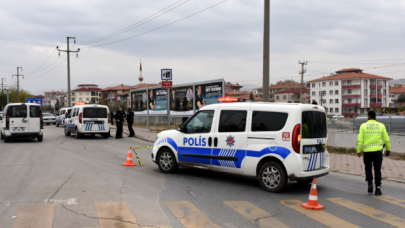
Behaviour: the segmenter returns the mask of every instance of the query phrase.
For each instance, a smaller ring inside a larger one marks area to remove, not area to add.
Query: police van
[[[56,127],[60,127],[58,126],[60,125],[64,126],[65,124],[65,122],[67,115],[70,115],[72,108],[61,108],[56,118]]]
[[[178,130],[169,130],[161,132],[155,141],[152,154],[152,160],[158,165],[160,170],[165,173],[172,173],[180,166],[186,166],[234,173],[258,177],[261,185],[266,191],[277,192],[283,190],[289,180],[304,183],[310,183],[314,177],[320,177],[329,174],[329,155],[326,149],[327,135],[326,113],[322,106],[304,104],[272,103],[225,103],[209,105],[202,108],[194,115],[180,126]]]
[[[38,142],[43,142],[43,118],[41,110],[39,104],[27,103],[12,103],[7,105],[6,104],[2,117],[0,117],[1,124],[0,129],[0,137],[4,142],[8,142],[14,138],[30,138],[32,139],[37,138]]]
[[[66,116],[64,132],[66,136],[70,136],[73,132],[76,138],[80,138],[83,134],[90,134],[92,137],[96,134],[101,134],[104,138],[108,138],[110,134],[110,119],[109,108],[104,105],[90,104],[92,105],[77,105],[73,107],[71,113]]]

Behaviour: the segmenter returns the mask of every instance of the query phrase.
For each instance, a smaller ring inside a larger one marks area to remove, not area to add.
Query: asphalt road
[[[362,227],[405,227],[405,185],[386,181],[382,183],[384,197],[374,198],[366,193],[366,185],[363,177],[334,173],[317,180],[319,202],[326,207],[323,211],[301,210],[300,204],[308,200],[310,185],[289,184],[285,192],[277,194],[272,194],[262,190],[257,179],[233,174],[187,168],[180,169],[176,174],[162,174],[150,158],[151,149],[143,149],[137,150],[144,166],[123,167],[130,146],[141,146],[153,144],[133,138],[116,139],[112,137],[106,140],[99,136],[79,139],[64,136],[63,129],[52,126],[45,126],[44,142],[40,143],[35,140],[15,140],[8,143],[0,142],[0,228],[35,227],[67,227],[91,227],[112,228],[164,226],[179,227]]]

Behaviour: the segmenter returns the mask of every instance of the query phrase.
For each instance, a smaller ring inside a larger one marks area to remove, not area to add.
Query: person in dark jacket
[[[128,128],[129,132],[130,132],[129,137],[134,137],[135,135],[135,133],[132,126],[134,121],[134,113],[130,106],[127,106],[127,115],[126,119],[127,119]]]
[[[114,125],[114,113],[111,109],[110,115],[110,119],[111,125]]]
[[[117,123],[115,124],[117,125],[116,138],[117,139],[123,138],[122,134],[123,132],[123,127],[124,119],[126,116],[127,115],[123,112],[121,107],[118,107],[118,110],[114,116],[114,119],[115,117]]]

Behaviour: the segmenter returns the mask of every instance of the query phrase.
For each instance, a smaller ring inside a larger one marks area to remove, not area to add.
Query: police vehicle
[[[66,136],[70,136],[73,132],[76,138],[80,138],[83,134],[90,134],[92,137],[96,134],[101,134],[104,138],[108,138],[110,133],[110,119],[109,108],[104,105],[99,105],[95,104],[87,105],[77,105],[73,107],[71,113],[66,116],[64,132]]]
[[[71,112],[72,108],[61,108],[56,118],[56,127],[60,127],[58,126],[60,125],[64,126],[65,125],[65,121],[68,114],[69,115]]]
[[[163,131],[158,135],[153,148],[152,159],[163,173],[172,173],[180,166],[188,166],[234,173],[258,177],[261,185],[266,191],[277,192],[283,190],[289,180],[304,183],[310,183],[314,177],[320,177],[329,174],[329,155],[326,149],[327,135],[326,113],[322,106],[302,104],[237,102],[239,103],[225,103],[209,105],[202,108],[176,130]]]
[[[5,142],[9,142],[13,138],[30,138],[32,139],[37,138],[38,142],[43,142],[43,118],[42,113],[40,109],[40,105],[31,103],[13,103],[5,106],[3,117],[0,117],[1,124],[0,129],[0,138]]]

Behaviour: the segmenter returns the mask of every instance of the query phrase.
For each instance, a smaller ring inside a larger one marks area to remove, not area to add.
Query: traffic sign
[[[172,81],[162,81],[162,85],[161,83],[162,87],[160,88],[165,89],[172,89],[173,85],[172,86]]]
[[[163,81],[167,81],[172,80],[172,69],[162,69],[161,72],[161,80]]]

